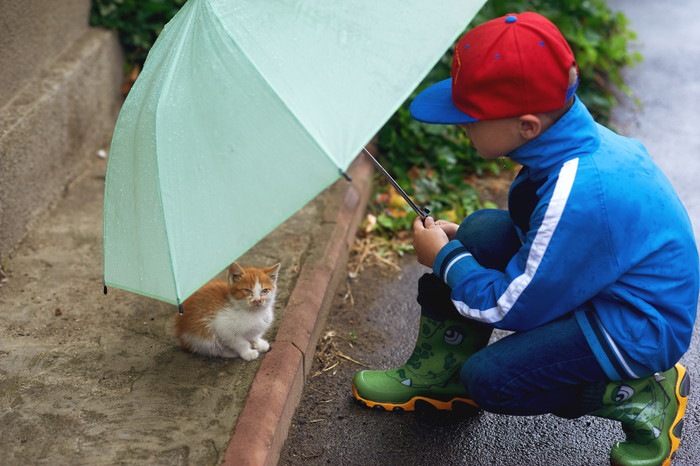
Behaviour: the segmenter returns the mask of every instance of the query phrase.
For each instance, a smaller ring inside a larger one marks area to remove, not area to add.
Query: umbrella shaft
[[[386,170],[367,149],[363,147],[364,152],[371,160],[375,166],[387,179],[399,193],[422,220],[424,220],[428,215],[430,211],[427,209],[418,207],[401,187]]]

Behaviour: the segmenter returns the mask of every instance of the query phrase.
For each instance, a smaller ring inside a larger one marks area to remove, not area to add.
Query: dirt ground
[[[103,295],[102,270],[102,204],[106,161],[97,159],[89,163],[84,174],[67,188],[62,199],[33,229],[11,260],[2,265],[7,272],[0,291],[0,465],[52,464],[153,464],[219,464],[260,362],[196,357],[178,348],[172,325],[177,312],[176,307],[113,288]],[[240,259],[241,264],[270,264],[281,260],[277,313],[283,310],[300,263],[296,262],[314,238],[308,227],[322,207],[313,202]],[[303,227],[309,235],[299,235],[297,229]],[[290,251],[291,256],[280,256],[280,251]]]

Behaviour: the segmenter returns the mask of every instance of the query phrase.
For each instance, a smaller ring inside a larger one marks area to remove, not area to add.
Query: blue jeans
[[[603,391],[608,379],[597,361],[575,319],[573,313],[531,330],[510,334],[472,355],[461,367],[460,377],[470,396],[482,409],[490,412],[514,415],[534,415],[550,413],[569,418],[577,417],[593,411],[601,406]],[[485,209],[473,213],[461,224],[456,236],[482,266],[502,271],[521,245],[508,213],[501,210]],[[423,312],[437,305],[444,310],[442,317],[456,318],[457,309],[446,310],[450,290],[446,285],[442,288],[447,295],[438,297],[436,293],[423,293],[419,283],[419,301]],[[474,322],[475,329],[485,324]],[[440,280],[432,274],[430,281]],[[425,299],[429,294],[438,299]],[[428,290],[423,282],[423,291]],[[441,285],[435,284],[435,291]]]

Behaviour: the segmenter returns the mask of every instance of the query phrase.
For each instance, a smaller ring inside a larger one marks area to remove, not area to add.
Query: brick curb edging
[[[371,188],[371,179],[374,169],[371,162],[361,154],[348,170],[354,182],[339,186],[341,202],[325,212],[324,216],[332,227],[325,243],[318,244],[323,251],[320,255],[305,262],[290,296],[278,333],[270,351],[266,354],[256,375],[224,456],[223,466],[241,466],[276,465],[285,442],[294,412],[301,399],[306,375],[311,367],[316,345],[335,291],[344,272],[349,250],[355,235],[355,231],[363,216]]]

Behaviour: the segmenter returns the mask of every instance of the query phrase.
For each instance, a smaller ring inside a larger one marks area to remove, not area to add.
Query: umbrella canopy
[[[355,0],[351,2],[320,0],[189,0],[162,31],[122,108],[113,134],[106,181],[104,213],[104,252],[105,284],[178,304],[337,179],[376,132],[410,94],[480,8],[485,0]]]

